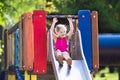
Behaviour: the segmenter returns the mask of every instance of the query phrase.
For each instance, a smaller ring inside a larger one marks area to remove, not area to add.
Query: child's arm
[[[50,30],[51,30],[53,35],[53,39],[56,38],[57,35],[54,33],[54,28],[57,21],[58,21],[57,18],[53,18],[53,20]]]
[[[73,25],[72,18],[68,17],[67,20],[68,18],[70,29],[71,30],[67,33],[68,39],[71,38],[71,37],[73,33],[73,29],[74,31]]]

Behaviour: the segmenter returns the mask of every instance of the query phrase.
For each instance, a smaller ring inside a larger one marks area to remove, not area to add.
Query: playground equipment
[[[83,52],[82,46],[81,42],[82,44],[81,39],[81,35],[80,37],[81,33],[79,31],[79,29],[76,33],[76,37],[79,39],[75,42],[78,44],[74,47],[78,47],[76,51],[78,52],[74,54],[78,55],[77,59],[72,60],[72,68],[70,68],[68,67],[66,62],[64,60],[64,64],[62,68],[59,66],[59,64],[56,59],[54,54],[55,52],[54,51],[53,42],[52,38],[53,40],[52,36],[52,32],[50,32],[50,43],[51,47],[50,48],[51,52],[50,52],[52,55],[52,63],[54,71],[56,78],[56,80],[71,80],[69,79],[74,80],[82,80],[80,79],[85,80],[92,80],[90,74],[90,72],[87,65]],[[79,79],[78,77],[79,75]]]
[[[100,65],[103,66],[107,66],[114,67],[114,66],[118,68],[118,80],[120,80],[120,66],[119,68],[120,64],[120,61],[119,63],[120,57],[120,34],[118,33],[108,33],[104,34],[99,34],[99,44],[100,58]]]
[[[100,54],[101,58],[100,59],[100,64],[103,66],[108,66],[106,65],[113,66],[120,66],[119,62],[120,56],[119,57],[120,49],[120,41],[119,43],[120,39],[120,34],[116,33],[112,34],[108,33],[104,34],[99,34],[99,40]]]
[[[65,15],[46,15],[45,11],[41,10],[34,10],[33,14],[29,12],[22,15],[20,21],[16,25],[9,29],[6,29],[4,33],[5,33],[5,60],[5,67],[6,75],[5,80],[37,80],[42,79],[47,80],[52,79],[44,76],[50,74],[49,73],[49,68],[47,58],[50,60],[50,64],[52,61],[52,65],[54,73],[52,73],[54,76],[56,80],[92,80],[90,73],[98,69],[99,67],[99,59],[98,40],[98,15],[97,11],[92,11],[92,13],[88,10],[80,10],[77,15],[71,15],[74,20],[75,29],[74,33],[70,42],[70,48],[71,56],[73,63],[71,68],[68,68],[66,62],[64,62],[64,64],[62,68],[60,68],[56,59],[55,60],[54,51],[54,47],[52,38],[51,31],[48,31],[48,35],[45,33],[47,33],[46,28],[46,19],[52,18],[55,17],[62,18],[66,18],[69,16]],[[54,80],[53,77],[52,80]]]

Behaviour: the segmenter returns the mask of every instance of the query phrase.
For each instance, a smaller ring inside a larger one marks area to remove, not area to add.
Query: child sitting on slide
[[[73,33],[73,28],[72,17],[71,19],[69,15],[68,18],[67,18],[69,22],[70,30],[67,34],[67,29],[65,25],[61,24],[56,25],[56,28],[55,25],[58,21],[59,20],[55,17],[54,19],[53,17],[53,21],[50,29],[51,29],[53,37],[53,39],[55,43],[55,55],[60,65],[63,65],[63,59],[65,59],[69,67],[70,66],[72,65],[72,60],[70,56],[69,57],[68,48],[69,44],[68,46],[68,41],[71,37]]]

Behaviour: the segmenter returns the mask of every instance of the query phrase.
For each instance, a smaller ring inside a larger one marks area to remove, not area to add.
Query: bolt
[[[40,19],[42,16],[43,15],[39,15]]]
[[[98,65],[95,65],[95,69],[97,66]]]
[[[40,71],[37,70],[36,72],[38,73]]]
[[[96,18],[95,14],[93,17],[94,18]]]
[[[85,15],[82,15],[82,18],[85,18]]]
[[[30,70],[32,68],[30,65]]]
[[[42,71],[45,72],[45,70]]]

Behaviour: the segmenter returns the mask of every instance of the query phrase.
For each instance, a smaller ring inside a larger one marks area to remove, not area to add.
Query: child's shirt
[[[58,48],[61,52],[68,51],[68,44],[66,38],[57,38],[56,41],[55,45],[56,51]]]

